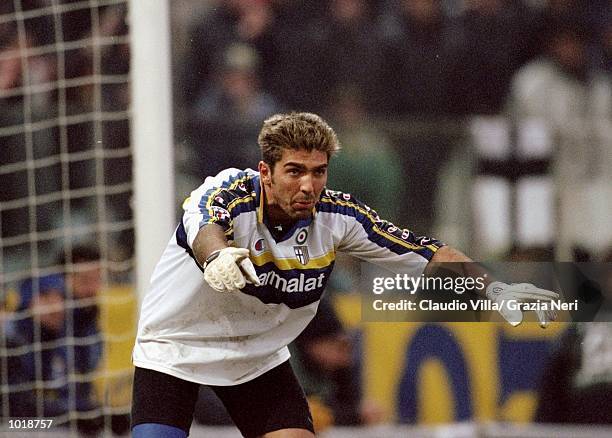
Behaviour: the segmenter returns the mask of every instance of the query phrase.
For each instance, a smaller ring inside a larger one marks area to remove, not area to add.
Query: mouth
[[[314,201],[297,201],[294,203],[295,209],[300,210],[310,210],[314,207],[315,203]]]

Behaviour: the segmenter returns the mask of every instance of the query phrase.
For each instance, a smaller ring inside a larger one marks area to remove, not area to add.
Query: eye
[[[298,169],[289,169],[287,172],[288,174],[292,176],[296,176],[300,173]]]
[[[320,176],[322,176],[326,174],[326,170],[328,169],[323,168],[321,169],[319,169],[315,170],[315,175]]]

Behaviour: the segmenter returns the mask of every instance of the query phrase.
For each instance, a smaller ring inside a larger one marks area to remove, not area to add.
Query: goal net
[[[129,354],[134,337],[136,300],[132,285],[135,267],[134,221],[131,206],[133,191],[129,80],[130,42],[127,22],[128,0],[7,0],[0,3],[0,301],[0,382],[2,389],[0,404],[3,420],[18,417],[54,418],[54,424],[66,423],[75,428],[125,428],[129,410],[132,369]]]

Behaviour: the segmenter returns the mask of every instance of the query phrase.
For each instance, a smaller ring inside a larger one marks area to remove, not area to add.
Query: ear
[[[263,161],[258,162],[258,170],[260,174],[261,179],[264,185],[269,185],[271,182],[271,171],[269,165]]]

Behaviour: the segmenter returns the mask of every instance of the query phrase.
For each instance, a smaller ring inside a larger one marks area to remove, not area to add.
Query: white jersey
[[[383,267],[393,272],[419,276],[441,243],[425,237],[418,238],[412,233],[379,218],[375,212],[348,194],[324,189],[311,218],[300,220],[289,230],[272,235],[263,213],[264,201],[258,173],[252,170],[227,169],[214,177],[210,177],[183,203],[184,215],[154,271],[149,290],[143,301],[133,357],[135,366],[160,371],[188,381],[213,385],[235,385],[251,380],[287,360],[289,356],[287,345],[299,335],[313,317],[332,270],[337,251],[345,252]],[[261,283],[258,287],[248,284],[239,292],[217,292],[208,286],[190,248],[200,228],[213,223],[222,226],[231,245],[250,249],[250,257]]]

